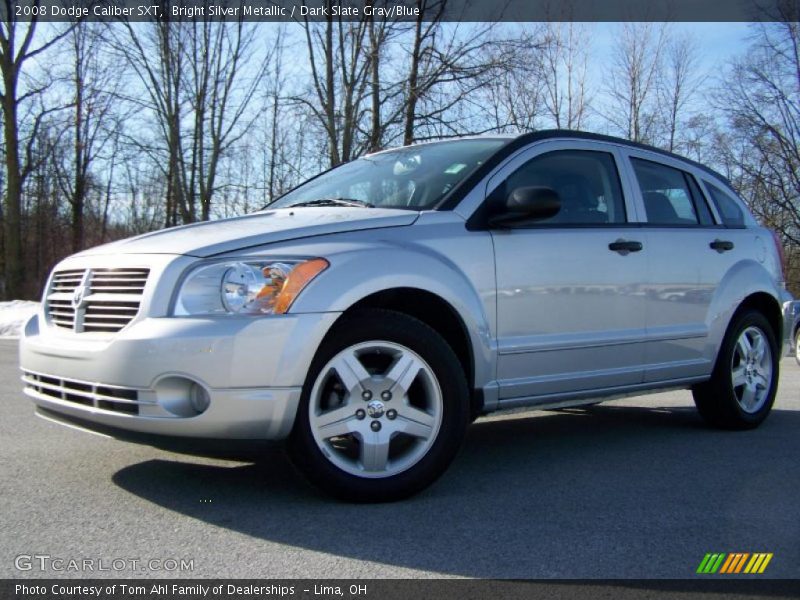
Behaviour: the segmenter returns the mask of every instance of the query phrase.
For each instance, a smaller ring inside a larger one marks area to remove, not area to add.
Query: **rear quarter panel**
[[[758,293],[767,293],[775,299],[776,305],[779,309],[785,293],[780,284],[780,261],[769,230],[759,227],[743,229],[729,229],[724,231],[725,237],[733,240],[737,247],[743,248],[742,255],[746,257],[733,265],[720,282],[710,304],[707,320],[709,331],[706,353],[713,366],[726,331],[735,312],[748,296]]]

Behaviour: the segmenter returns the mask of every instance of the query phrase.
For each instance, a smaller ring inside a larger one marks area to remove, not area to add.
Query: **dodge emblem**
[[[380,418],[384,413],[385,408],[383,402],[376,400],[372,400],[367,406],[367,411],[368,415],[372,418]]]

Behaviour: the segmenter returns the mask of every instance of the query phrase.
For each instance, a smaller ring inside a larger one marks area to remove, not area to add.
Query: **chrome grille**
[[[128,269],[93,269],[90,285],[91,293],[135,294],[142,295],[149,273],[149,269],[143,268],[130,268]]]
[[[73,330],[78,333],[87,332],[102,332],[113,333],[121,330],[137,316],[140,306],[140,302],[149,274],[149,268],[98,268],[96,269],[76,269],[64,270],[54,273],[46,301],[46,310],[51,323],[57,327]]]
[[[71,306],[71,301],[65,300],[48,299],[48,313],[53,324],[57,326],[71,329],[74,327],[75,313],[75,309]]]
[[[81,281],[85,272],[85,269],[72,269],[56,272],[53,277],[51,292],[56,292],[71,293],[77,288]]]
[[[135,317],[139,308],[138,302],[98,302],[88,301],[83,324],[85,331],[119,331]]]
[[[25,371],[22,378],[26,386],[26,390],[36,395],[84,406],[92,407],[113,412],[135,415],[139,414],[140,406],[156,404],[152,401],[142,401],[139,397],[139,391],[135,389],[112,386],[66,379]]]

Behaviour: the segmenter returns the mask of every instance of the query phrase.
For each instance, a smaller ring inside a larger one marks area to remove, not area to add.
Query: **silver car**
[[[788,351],[790,329],[782,306],[789,306],[779,249],[770,230],[761,228],[722,176],[703,166],[662,151],[610,137],[551,130],[521,136],[468,138],[418,145],[372,154],[316,176],[257,214],[152,233],[84,251],[57,264],[47,284],[40,312],[25,325],[20,347],[23,388],[44,417],[109,432],[224,439],[286,439],[293,462],[314,484],[339,497],[357,501],[389,501],[415,494],[439,477],[455,456],[470,422],[480,415],[516,407],[559,408],[663,388],[691,388],[700,415],[712,426],[734,429],[754,428],[767,417],[775,397],[780,357]]]

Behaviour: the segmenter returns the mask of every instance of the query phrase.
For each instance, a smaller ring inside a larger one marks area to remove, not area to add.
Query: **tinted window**
[[[561,210],[553,218],[535,222],[538,224],[597,225],[625,222],[624,203],[614,158],[610,153],[590,151],[554,151],[534,158],[522,166],[508,178],[498,191],[506,195],[519,187],[540,186],[553,188],[558,194],[561,202]]]
[[[705,198],[694,177],[684,172],[684,175],[689,185],[690,190],[694,199],[694,202],[701,225],[713,225],[715,224],[714,220]]]
[[[713,185],[706,182],[706,185],[717,208],[724,225],[731,227],[745,227],[744,214],[737,201],[728,194]]]
[[[696,225],[701,224],[701,218],[698,218],[698,211],[690,189],[689,177],[682,171],[661,164],[639,159],[631,159],[641,191],[645,207],[648,223],[659,225]],[[706,206],[705,215],[701,211],[702,224],[711,224],[711,219]]]

